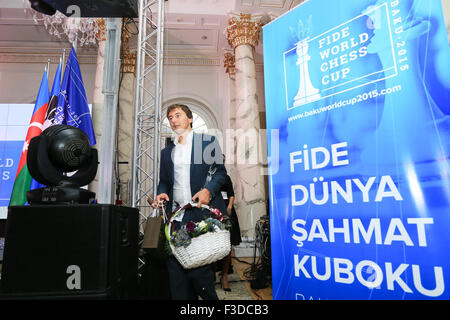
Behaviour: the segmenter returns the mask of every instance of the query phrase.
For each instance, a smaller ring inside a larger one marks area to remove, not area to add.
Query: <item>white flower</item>
[[[202,221],[198,224],[199,230],[203,231],[207,229],[208,228],[208,224],[204,221]]]

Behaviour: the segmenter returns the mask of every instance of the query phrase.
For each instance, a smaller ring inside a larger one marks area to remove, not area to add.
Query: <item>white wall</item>
[[[229,104],[228,84],[225,80],[223,67],[219,66],[204,66],[194,65],[190,66],[180,65],[165,65],[163,79],[163,105],[171,100],[185,98],[195,100],[208,108],[210,113],[214,115],[218,128],[214,129],[222,129],[222,123],[223,107]]]
[[[8,63],[2,62],[0,65],[0,103],[34,103],[38,92],[46,63],[42,62],[20,62]],[[80,67],[89,104],[92,103],[93,92],[96,68],[96,64],[80,64]],[[50,64],[49,83],[50,91],[52,86],[54,75],[58,64]],[[21,59],[20,56],[16,61]]]
[[[444,17],[446,25],[447,32],[449,39],[449,44],[450,42],[450,1],[448,0],[442,0],[443,9],[444,13]]]

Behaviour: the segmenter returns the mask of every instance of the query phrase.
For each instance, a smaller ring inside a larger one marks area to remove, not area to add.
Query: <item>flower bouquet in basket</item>
[[[197,209],[190,203],[182,207],[178,206],[172,214],[168,218],[165,232],[172,252],[175,257],[185,269],[196,268],[219,260],[228,255],[231,249],[230,236],[229,230],[230,226],[228,217],[224,215],[217,209],[211,208],[202,204],[202,211],[207,211],[202,221],[189,221],[185,223],[181,223],[179,218],[187,211]]]

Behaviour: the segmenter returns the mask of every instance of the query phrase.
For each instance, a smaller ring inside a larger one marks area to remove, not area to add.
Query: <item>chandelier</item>
[[[58,11],[52,16],[42,14],[32,9],[28,0],[23,0],[24,8],[25,12],[31,12],[35,24],[42,23],[51,36],[55,36],[61,39],[64,37],[73,45],[86,46],[90,46],[95,45],[105,37],[105,24],[103,18],[90,18],[68,17]]]

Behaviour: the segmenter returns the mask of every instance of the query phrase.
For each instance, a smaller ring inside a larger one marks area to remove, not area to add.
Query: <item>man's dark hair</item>
[[[173,104],[168,107],[166,116],[168,117],[170,112],[174,110],[175,109],[179,108],[183,110],[186,115],[189,119],[193,119],[192,111],[190,110],[188,106],[181,104]],[[191,129],[192,127],[192,121],[191,123]]]

